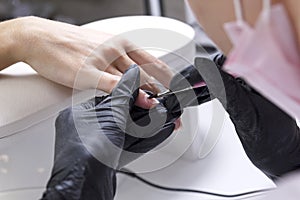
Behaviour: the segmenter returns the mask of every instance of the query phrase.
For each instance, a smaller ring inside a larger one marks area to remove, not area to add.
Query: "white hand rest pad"
[[[22,124],[18,127],[12,126],[8,126],[16,123],[21,121],[28,117],[49,107],[54,106],[69,97],[72,93],[71,89],[52,82],[36,74],[36,72],[32,70],[32,68],[24,63],[18,63],[0,72],[0,100],[1,98],[0,107],[1,112],[0,119],[0,138],[14,133],[14,131],[17,131],[22,128]],[[47,115],[54,114],[49,109]],[[8,127],[5,132],[3,129],[4,127]],[[39,120],[40,118],[35,119]]]

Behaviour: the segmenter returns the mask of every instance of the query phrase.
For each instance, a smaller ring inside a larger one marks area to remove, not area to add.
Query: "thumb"
[[[181,71],[175,74],[170,83],[170,89],[174,91],[179,90],[186,88],[191,87],[195,85],[204,81],[198,70],[196,66],[190,65],[192,66],[187,67]]]
[[[113,97],[119,97],[129,101],[131,107],[135,101],[137,97],[139,92],[140,82],[140,71],[138,65],[134,64],[133,64],[126,70],[118,83],[114,89],[112,90],[111,95]]]
[[[223,105],[225,109],[227,106],[227,99],[229,93],[230,97],[234,97],[231,99],[236,99],[237,92],[236,89],[235,79],[217,67],[217,66],[214,62],[209,59],[203,57],[199,57],[195,59],[195,65],[197,69],[202,76],[213,98],[217,98]]]

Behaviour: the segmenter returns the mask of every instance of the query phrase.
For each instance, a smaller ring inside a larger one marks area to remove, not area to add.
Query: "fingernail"
[[[156,98],[148,99],[148,96],[146,97],[149,104],[150,104],[150,108],[153,108],[160,103]]]
[[[175,124],[175,130],[178,130],[182,128],[182,121],[179,119],[178,119],[174,122]]]
[[[148,99],[148,100],[151,104],[155,105],[159,104],[159,101],[155,98],[151,98],[153,99]]]

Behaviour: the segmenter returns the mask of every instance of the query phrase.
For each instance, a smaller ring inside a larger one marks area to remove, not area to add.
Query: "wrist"
[[[19,61],[17,57],[18,44],[18,40],[16,39],[17,29],[16,31],[17,27],[15,20],[8,20],[10,21],[1,22],[0,25],[0,36],[1,40],[0,47],[0,70],[5,68]]]
[[[23,17],[15,19],[11,21],[13,28],[11,35],[11,37],[13,41],[11,45],[11,51],[13,54],[14,58],[13,58],[15,62],[26,62],[30,53],[31,52],[35,50],[31,47],[33,47],[33,43],[35,43],[37,38],[33,36],[36,35],[34,28],[34,17],[28,16],[30,17]]]
[[[36,17],[22,17],[10,20],[0,23],[0,27],[1,33],[0,33],[2,41],[5,41],[0,45],[1,51],[1,56],[0,60],[1,60],[0,68],[1,70],[1,65],[5,65],[3,63],[8,66],[15,63],[20,62],[27,62],[29,56],[32,51],[34,51],[34,48],[32,48],[37,41],[39,33],[35,26]]]

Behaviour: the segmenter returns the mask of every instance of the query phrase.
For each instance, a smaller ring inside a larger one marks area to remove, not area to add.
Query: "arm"
[[[168,67],[163,63],[143,50],[138,48],[130,42],[120,37],[113,37],[112,35],[82,27],[35,17],[23,17],[0,23],[2,40],[0,56],[1,65],[0,70],[10,65],[20,61],[27,63],[42,76],[57,83],[76,89],[89,89],[96,88],[104,91],[110,93],[117,83],[125,70],[132,64],[137,64],[141,66],[141,82],[142,88],[155,92],[159,91],[154,84],[151,76],[155,77],[167,87],[172,74]],[[137,101],[138,105],[145,107],[151,107],[153,102],[150,102],[145,98],[146,94],[142,91]]]
[[[16,24],[15,22],[3,22],[1,23],[0,24],[0,38],[2,38],[2,40],[0,44],[0,70],[1,70],[17,62],[19,61],[16,58],[14,50],[16,46],[16,32],[14,26],[15,28]]]

